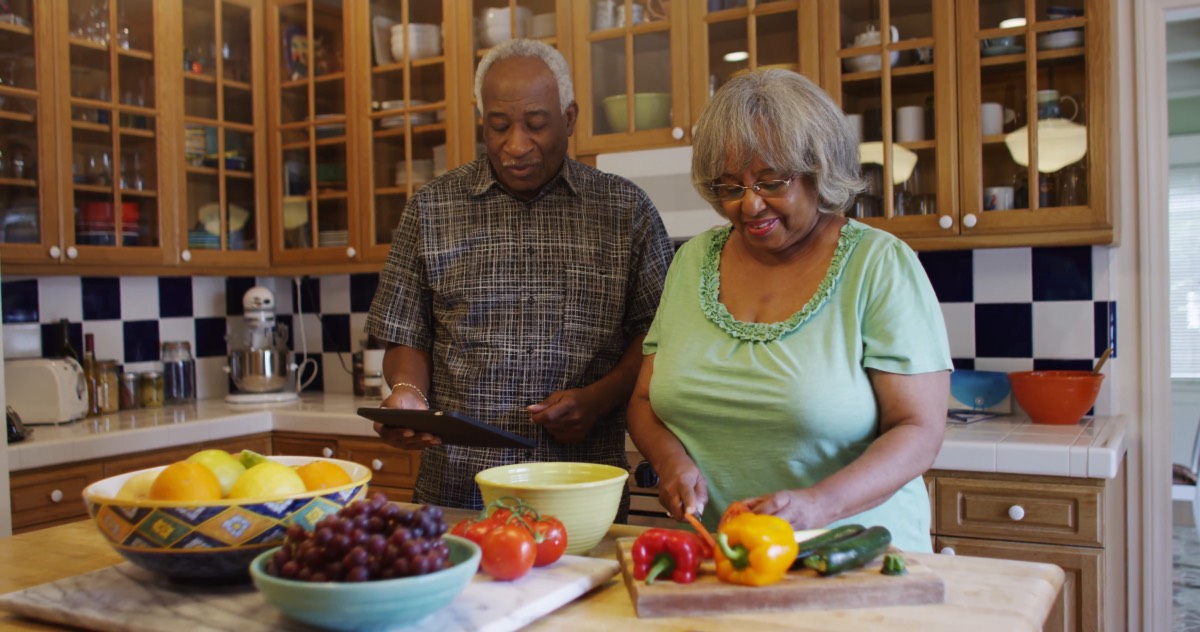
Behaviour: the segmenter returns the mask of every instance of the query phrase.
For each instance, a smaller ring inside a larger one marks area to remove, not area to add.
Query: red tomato
[[[534,566],[541,567],[554,563],[564,555],[568,540],[566,528],[558,519],[551,516],[543,516],[541,520],[537,521],[532,524],[534,530],[541,535],[542,541],[536,545],[537,553]]]
[[[485,535],[481,545],[482,549],[481,568],[496,580],[509,581],[522,577],[533,567],[537,554],[537,547],[533,536],[525,526],[518,524],[509,524],[494,528]]]
[[[485,536],[497,525],[487,520],[465,519],[456,524],[451,533],[458,536],[463,537],[481,545]]]

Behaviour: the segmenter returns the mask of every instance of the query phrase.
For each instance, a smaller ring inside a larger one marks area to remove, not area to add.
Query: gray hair
[[[810,177],[817,192],[819,207],[825,211],[842,212],[852,204],[856,194],[865,188],[860,172],[859,152],[855,135],[842,111],[823,90],[806,77],[787,70],[771,69],[756,71],[734,78],[717,91],[704,108],[693,135],[692,175],[694,187],[720,214],[724,211],[709,187],[724,173],[744,171],[756,156],[779,172]]]
[[[558,50],[541,41],[526,39],[511,39],[493,48],[482,58],[476,71],[474,86],[474,95],[479,111],[483,114],[482,86],[486,75],[493,63],[505,59],[516,57],[529,57],[539,59],[545,63],[556,80],[562,113],[565,113],[569,105],[574,102],[572,81],[566,60]]]

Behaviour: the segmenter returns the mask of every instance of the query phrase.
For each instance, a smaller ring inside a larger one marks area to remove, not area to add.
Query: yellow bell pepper
[[[751,586],[762,586],[771,584],[783,578],[798,554],[798,548],[791,525],[785,520],[776,516],[744,513],[733,517],[720,526],[717,539],[718,548],[715,554],[717,575],[719,580],[729,583]]]

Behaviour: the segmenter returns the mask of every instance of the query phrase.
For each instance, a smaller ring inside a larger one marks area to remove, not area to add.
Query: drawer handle
[[[938,553],[945,555],[952,555],[950,556],[956,555],[956,550],[952,547],[946,546],[941,549]]]
[[[322,455],[327,458],[331,458],[333,455],[333,449],[329,447],[323,447],[322,450]]]
[[[372,470],[379,471],[383,470],[384,463],[379,459],[373,459],[371,463]]]
[[[1008,509],[1008,516],[1014,521],[1021,521],[1025,516],[1025,510],[1019,505],[1014,505]]]
[[[55,503],[60,503],[63,499],[64,495],[62,491],[58,489],[56,489],[51,492],[49,496],[51,501]]]

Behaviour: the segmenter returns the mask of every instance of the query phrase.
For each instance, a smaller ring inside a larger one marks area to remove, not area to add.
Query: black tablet
[[[358,415],[387,426],[409,428],[419,432],[425,432],[439,437],[444,445],[513,448],[535,448],[535,442],[502,429],[480,421],[461,413],[429,410],[409,410],[382,408],[362,407],[357,410]]]

